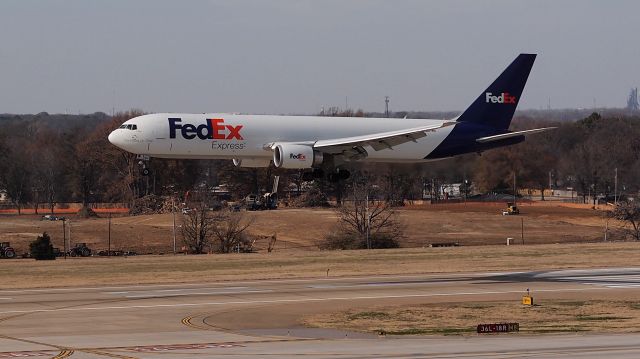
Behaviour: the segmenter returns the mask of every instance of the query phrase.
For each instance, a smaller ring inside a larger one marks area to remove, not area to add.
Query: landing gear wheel
[[[143,176],[149,176],[150,174],[150,170],[148,168],[144,168],[142,171]]]
[[[12,250],[7,250],[7,252],[6,250],[4,254],[5,256],[5,257],[10,259],[15,257],[16,255],[14,251]]]
[[[329,174],[327,179],[331,182],[336,182],[348,179],[350,176],[350,172],[346,170],[340,170],[340,169],[335,172]]]

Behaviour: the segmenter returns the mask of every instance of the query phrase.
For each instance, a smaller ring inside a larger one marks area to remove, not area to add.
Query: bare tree
[[[6,161],[2,173],[0,173],[0,180],[4,185],[8,196],[17,209],[20,215],[22,206],[28,199],[29,189],[29,182],[31,173],[30,168],[28,165],[29,161],[25,158],[24,153],[16,149],[10,150],[4,155],[6,156],[2,161]]]
[[[611,215],[616,219],[624,222],[625,226],[629,226],[632,227],[628,229],[628,233],[636,240],[640,240],[640,204],[634,201],[628,201],[626,202],[619,202],[615,208]]]
[[[198,254],[204,253],[206,248],[210,248],[213,234],[213,230],[216,225],[216,218],[203,202],[198,208],[193,209],[182,217],[181,232],[185,246],[187,246],[190,252]]]
[[[215,220],[211,230],[213,239],[215,243],[215,251],[221,253],[230,253],[237,249],[241,251],[250,251],[252,246],[253,242],[248,236],[246,232],[248,228],[254,223],[254,217],[248,218],[245,212],[237,212],[217,211],[214,216]]]
[[[385,248],[398,247],[397,239],[403,237],[403,230],[391,203],[380,198],[370,182],[370,178],[356,175],[352,184],[351,193],[343,205],[336,208],[338,222],[336,228],[319,243],[320,249],[346,249],[369,248]]]

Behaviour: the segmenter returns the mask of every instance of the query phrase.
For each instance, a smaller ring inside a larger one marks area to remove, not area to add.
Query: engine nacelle
[[[323,152],[315,151],[311,145],[306,145],[283,143],[285,144],[276,144],[274,148],[273,162],[277,168],[296,169],[304,169],[316,167],[322,164],[323,158]]]
[[[271,164],[271,159],[267,158],[245,158],[241,159],[233,159],[233,163],[236,167],[249,168],[262,168],[267,167]]]

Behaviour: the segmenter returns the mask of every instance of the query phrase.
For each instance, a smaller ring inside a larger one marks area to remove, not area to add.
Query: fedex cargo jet
[[[405,163],[431,161],[468,153],[478,153],[498,147],[512,145],[523,141],[526,135],[544,131],[552,128],[542,128],[513,132],[508,129],[536,56],[535,54],[520,54],[486,90],[459,116],[450,120],[382,118],[248,115],[215,113],[198,114],[158,113],[129,119],[107,137],[111,143],[129,152],[152,157],[188,159],[230,159],[238,167],[268,167],[272,162],[275,167],[289,169],[309,169],[312,175],[318,177],[327,169],[331,180],[346,179],[349,172],[340,169],[347,163],[356,161]]]

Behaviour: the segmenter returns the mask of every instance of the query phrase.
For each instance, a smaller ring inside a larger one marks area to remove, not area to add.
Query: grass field
[[[603,237],[604,225],[603,212],[586,208],[576,208],[549,202],[522,203],[520,216],[502,216],[501,211],[505,203],[472,203],[408,206],[397,210],[398,218],[404,225],[406,236],[399,241],[403,247],[422,247],[441,242],[457,242],[464,245],[504,244],[508,237],[514,238],[515,242],[521,243],[523,236],[526,244],[588,242],[600,241]],[[251,233],[262,235],[277,235],[276,252],[318,251],[316,243],[334,228],[336,221],[335,213],[330,209],[279,209],[275,211],[246,212],[247,216],[254,218],[255,222],[250,229]],[[161,215],[124,216],[111,219],[111,249],[135,250],[140,253],[172,253],[172,235],[173,221],[170,213]],[[49,232],[55,247],[63,247],[62,221],[43,221],[37,216],[0,215],[0,241],[10,241],[19,253],[27,252],[29,243],[44,231]],[[86,242],[95,250],[107,249],[109,227],[107,218],[83,219],[71,217],[67,225],[71,232],[71,243]],[[612,221],[608,226],[614,233],[618,224]],[[257,242],[257,249],[264,249],[268,244]],[[177,223],[180,224],[181,215],[177,215]],[[182,245],[178,235],[178,249]]]
[[[518,322],[520,333],[525,333],[626,332],[640,332],[640,301],[608,300],[569,301],[565,300],[548,300],[532,307],[524,306],[515,302],[441,303],[396,307],[378,307],[370,308],[365,311],[350,311],[328,314],[318,314],[304,318],[303,323],[310,327],[329,328],[374,333],[382,331],[390,335],[428,335],[432,334],[447,335],[476,333],[476,326],[480,323],[501,323]]]
[[[473,272],[478,271],[524,271],[550,269],[614,267],[636,266],[640,257],[640,243],[630,242],[615,243],[520,245],[508,246],[479,246],[444,248],[409,248],[386,250],[282,252],[214,255],[176,255],[154,256],[71,258],[52,261],[37,261],[30,259],[0,260],[0,271],[6,279],[3,283],[3,289],[16,288],[117,285],[145,283],[190,283],[252,279],[285,278],[313,278],[330,276]]]

